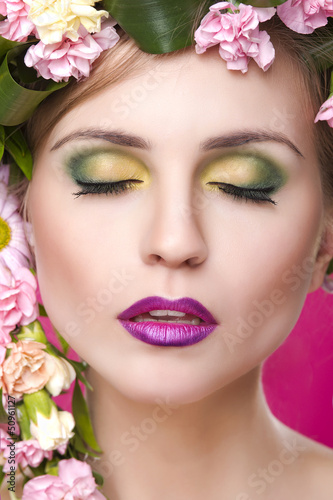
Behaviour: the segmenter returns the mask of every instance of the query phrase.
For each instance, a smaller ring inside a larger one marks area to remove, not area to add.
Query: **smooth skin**
[[[249,500],[256,499],[331,500],[333,489],[333,452],[285,427],[272,416],[266,404],[260,382],[260,365],[287,337],[298,318],[307,293],[319,288],[332,255],[332,235],[327,229],[320,173],[313,141],[313,116],[306,106],[303,87],[288,60],[280,56],[266,74],[251,62],[248,74],[228,71],[215,48],[200,56],[193,49],[150,63],[140,72],[80,104],[60,120],[37,156],[28,198],[28,210],[32,224],[38,276],[43,301],[53,324],[91,367],[89,376],[95,390],[89,397],[95,429],[105,454],[96,466],[105,476],[104,494],[113,500]],[[216,318],[219,326],[204,340],[189,347],[157,347],[133,338],[121,325],[116,316],[135,302],[152,294],[168,298],[191,297],[201,302]],[[121,155],[120,165],[112,159],[79,167],[80,175],[93,182],[125,180],[136,174],[143,182],[117,195],[98,193],[73,196],[81,189],[68,165],[87,151],[106,150],[111,158]],[[220,182],[251,186],[255,177],[256,182],[280,182],[270,195],[273,202],[239,199],[208,182]],[[108,139],[77,137],[82,129],[108,134],[114,130],[140,139],[132,145],[113,145]],[[264,174],[246,158],[263,158],[276,166]],[[147,90],[147,71],[151,69],[163,76]],[[225,160],[227,156],[242,158],[243,166],[232,169]],[[245,144],[240,144],[249,133],[266,134],[266,140],[252,139]],[[302,277],[295,287],[294,266],[301,270]],[[258,304],[266,304],[269,314],[259,313]]]

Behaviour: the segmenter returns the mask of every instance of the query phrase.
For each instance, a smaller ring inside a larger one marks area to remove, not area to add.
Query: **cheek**
[[[313,264],[314,264],[323,220],[323,210],[320,187],[317,191],[311,190],[310,183],[293,202],[288,202],[282,210],[282,201],[279,214],[274,218],[258,213],[256,217],[240,217],[236,224],[234,218],[219,245],[227,256],[226,263],[220,265],[219,282],[223,283],[219,296],[222,346],[219,355],[237,353],[238,367],[245,371],[264,360],[283,342],[294,326],[300,314],[310,284]],[[228,366],[231,371],[236,357],[227,355]],[[231,237],[226,245],[227,233]]]
[[[91,338],[92,330],[98,330],[101,339],[107,332],[107,326],[121,310],[119,303],[137,276],[137,261],[133,249],[138,247],[134,244],[135,234],[128,229],[134,227],[137,214],[125,199],[112,203],[111,197],[82,197],[75,199],[72,186],[67,187],[64,182],[57,184],[57,179],[48,175],[44,175],[42,168],[37,170],[31,185],[29,208],[33,226],[38,280],[43,302],[52,323],[80,354],[85,357],[90,347],[86,341],[82,346],[82,340]],[[78,332],[85,334],[78,337]]]

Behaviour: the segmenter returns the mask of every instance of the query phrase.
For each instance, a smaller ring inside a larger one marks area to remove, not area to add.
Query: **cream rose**
[[[0,374],[0,387],[2,387],[5,393],[20,399],[25,394],[31,394],[43,388],[48,381],[50,376],[48,369],[45,363],[46,358],[46,354],[44,350],[45,344],[39,342],[28,340],[23,340],[16,343],[10,343],[6,346],[12,350],[9,356],[4,362]]]
[[[51,355],[47,355],[46,361],[48,373],[50,373],[50,377],[46,385],[46,389],[50,392],[52,396],[58,396],[63,390],[68,390],[76,375],[74,369],[71,364],[62,358],[58,358]]]
[[[96,10],[93,6],[96,2],[92,0],[24,0],[26,4],[30,6],[28,17],[36,27],[39,37],[45,45],[61,42],[64,35],[72,41],[77,41],[79,37],[78,30],[81,24],[90,33],[100,32],[101,28],[101,18],[110,16],[106,10]]]
[[[74,419],[71,413],[64,411],[58,411],[55,406],[52,406],[51,412],[49,417],[44,416],[44,415],[36,410],[36,416],[37,424],[31,421],[30,426],[30,431],[33,437],[37,439],[42,449],[48,451],[53,450],[67,443],[70,438],[75,434],[72,431],[75,425]]]

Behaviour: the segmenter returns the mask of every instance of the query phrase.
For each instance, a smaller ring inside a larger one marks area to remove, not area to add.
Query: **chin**
[[[109,379],[108,382],[120,393],[125,397],[133,401],[144,404],[154,405],[160,401],[167,402],[173,405],[183,405],[197,402],[207,397],[223,386],[223,382],[202,377],[202,373],[187,373],[184,377],[178,373],[167,374],[154,374],[147,370],[139,376],[130,376],[116,380]]]

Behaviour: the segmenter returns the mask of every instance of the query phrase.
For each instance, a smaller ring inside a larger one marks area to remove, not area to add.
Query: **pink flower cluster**
[[[203,19],[200,26],[195,33],[196,51],[199,55],[211,47],[218,44],[220,56],[227,62],[228,69],[241,70],[244,74],[248,69],[248,63],[250,57],[254,59],[260,68],[266,71],[274,61],[275,51],[267,32],[259,30],[259,22],[263,22],[269,20],[276,12],[276,8],[253,8],[252,6],[241,4],[237,7],[230,2],[220,2],[210,7],[210,11]]]
[[[45,79],[52,79],[57,82],[62,81],[67,81],[72,75],[77,79],[89,76],[92,64],[99,56],[103,51],[113,47],[119,39],[119,37],[113,27],[113,23],[105,21],[101,31],[92,35],[82,26],[78,31],[80,36],[77,41],[73,41],[67,38],[58,43],[46,45],[41,41],[29,48],[24,59],[26,66],[33,67],[37,70],[38,76],[42,76]]]
[[[13,466],[17,469],[19,465],[24,470],[27,466],[38,467],[44,459],[51,460],[53,453],[52,451],[46,451],[41,448],[38,441],[34,439],[30,439],[25,441],[15,441],[15,463],[9,462],[7,461],[10,456],[10,446],[13,442],[13,439],[0,427],[0,450],[5,460],[3,467],[3,472],[7,473],[10,472],[10,467]]]
[[[35,278],[29,270],[23,267],[13,272],[4,267],[0,267],[0,344],[5,345],[11,341],[9,333],[15,329],[16,325],[28,325],[36,319],[38,314],[38,307],[36,295],[37,284]]]
[[[277,13],[280,18],[289,28],[298,33],[309,34],[313,32],[316,28],[321,27],[327,24],[327,18],[333,15],[333,5],[332,0],[288,0],[277,8]]]
[[[35,25],[29,20],[28,15],[30,8],[28,5],[21,0],[0,0],[0,14],[7,17],[4,21],[0,22],[0,35],[5,38],[14,41],[25,42],[30,34],[36,34]]]
[[[103,22],[101,32],[90,34],[81,24],[78,30],[79,37],[77,41],[73,41],[65,36],[60,43],[46,44],[41,41],[29,48],[25,57],[25,64],[29,67],[33,67],[37,70],[37,74],[45,79],[51,79],[57,82],[66,81],[72,76],[78,79],[89,76],[92,64],[103,51],[113,47],[120,40],[114,28],[115,22],[108,20]],[[22,0],[0,0],[0,14],[8,17],[0,23],[0,36],[13,41],[26,42],[30,34],[39,39],[37,28],[29,18],[30,7]]]
[[[88,464],[74,459],[64,460],[59,462],[59,476],[46,475],[37,477],[28,481],[24,487],[22,500],[105,500],[105,497],[98,491],[91,469]]]

